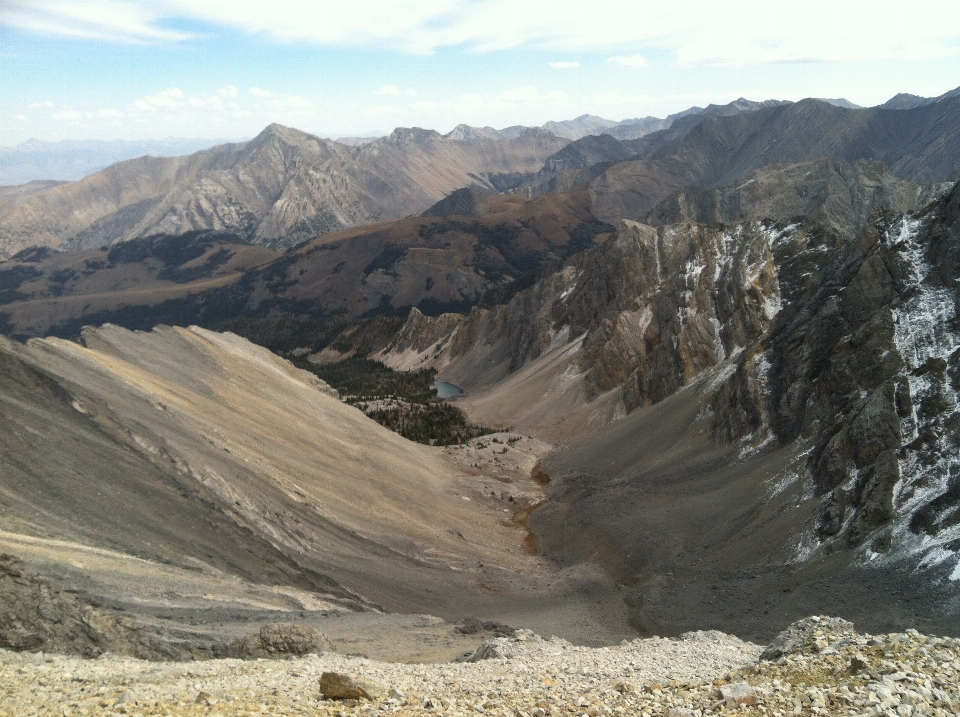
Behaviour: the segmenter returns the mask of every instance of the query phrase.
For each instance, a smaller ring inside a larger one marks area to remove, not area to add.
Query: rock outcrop
[[[246,659],[267,658],[297,657],[329,651],[333,649],[329,640],[318,630],[308,625],[298,625],[290,623],[270,623],[262,626],[257,634],[238,639],[229,645],[228,650],[232,655]]]
[[[8,554],[0,554],[0,648],[17,651],[30,650],[42,650],[98,656],[107,644],[106,636],[96,628],[89,607],[85,609],[73,596],[65,595],[56,583],[29,569],[20,559]]]

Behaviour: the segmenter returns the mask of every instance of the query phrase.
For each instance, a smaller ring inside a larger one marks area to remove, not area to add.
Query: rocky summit
[[[914,631],[876,635],[858,633],[844,620],[814,616],[791,625],[765,650],[719,632],[690,632],[677,637],[636,640],[605,648],[580,648],[558,638],[545,639],[525,629],[482,645],[483,660],[448,665],[392,664],[325,652],[274,662],[226,660],[158,664],[106,655],[95,661],[52,655],[0,651],[0,682],[5,696],[0,712],[5,717],[48,714],[95,715],[99,714],[197,716],[397,714],[402,715],[495,715],[499,717],[552,717],[574,714],[594,717],[628,715],[691,717],[713,714],[879,717],[885,715],[947,717],[960,711],[960,642],[955,638],[930,637]]]

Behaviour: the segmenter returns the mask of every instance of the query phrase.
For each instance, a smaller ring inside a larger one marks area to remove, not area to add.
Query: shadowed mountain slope
[[[773,165],[742,176],[735,184],[712,189],[691,187],[676,193],[661,202],[642,218],[646,224],[665,225],[684,222],[729,223],[746,220],[783,219],[804,216],[818,221],[847,235],[855,235],[868,220],[875,207],[883,207],[896,212],[914,211],[925,206],[942,192],[949,191],[951,184],[919,185],[894,177],[882,162],[867,160],[852,162],[826,159],[792,165]]]
[[[605,221],[640,217],[668,196],[689,186],[712,188],[734,183],[748,173],[773,164],[791,164],[826,158],[844,160],[875,159],[885,162],[894,176],[910,181],[927,183],[949,181],[960,166],[960,98],[954,97],[908,110],[847,109],[816,100],[805,100],[789,105],[724,117],[706,118],[681,138],[672,140],[641,159],[616,163],[590,184],[596,215]]]
[[[725,105],[710,105],[705,108],[694,107],[663,119],[648,118],[615,123],[586,115],[568,123],[548,123],[543,127],[561,135],[571,137],[574,141],[549,158],[536,174],[498,175],[489,179],[498,189],[528,196],[537,196],[550,192],[562,192],[590,183],[618,162],[647,155],[666,144],[682,137],[706,118],[731,116],[764,108],[786,106],[789,102],[773,100],[754,102],[742,98]],[[570,130],[566,133],[553,125],[562,125]]]
[[[76,335],[82,325],[109,322],[146,330],[159,323],[187,325],[195,322],[214,329],[228,324],[239,331],[242,321],[283,321],[343,323],[364,315],[405,315],[411,305],[428,313],[467,311],[489,293],[496,304],[532,282],[541,270],[553,269],[563,258],[593,245],[596,236],[613,228],[593,219],[586,190],[530,200],[515,196],[489,196],[465,189],[441,201],[429,214],[330,233],[278,256],[264,247],[237,245],[237,237],[205,232],[135,239],[109,248],[79,252],[27,251],[0,266],[7,289],[0,292],[0,310],[6,318],[8,333],[21,336]],[[472,210],[485,203],[484,215],[450,215],[463,208],[451,204],[466,195]],[[288,349],[314,342],[314,338],[305,335]]]

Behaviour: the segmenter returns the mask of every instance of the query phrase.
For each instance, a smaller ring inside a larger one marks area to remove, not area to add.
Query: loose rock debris
[[[716,631],[687,633],[679,638],[648,638],[601,648],[578,647],[558,638],[544,639],[525,629],[484,643],[489,658],[474,663],[394,664],[331,653],[313,654],[294,659],[243,661],[237,659],[160,663],[106,655],[94,660],[66,656],[0,651],[0,714],[4,717],[42,715],[142,715],[246,717],[252,715],[496,715],[501,717],[614,716],[623,715],[689,717],[726,714],[786,716],[809,715],[880,717],[949,716],[960,714],[960,639],[925,636],[914,630],[886,635],[859,634],[844,620],[813,617],[794,624],[776,640],[773,659],[759,659],[763,648]],[[325,698],[320,688],[323,673],[337,673],[337,682],[379,686],[372,697]]]

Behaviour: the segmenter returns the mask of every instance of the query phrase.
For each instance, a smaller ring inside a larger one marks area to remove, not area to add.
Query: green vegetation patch
[[[374,400],[392,398],[411,403],[426,403],[436,398],[435,394],[430,388],[436,373],[434,369],[424,369],[414,372],[404,372],[393,370],[380,362],[354,356],[336,363],[316,365],[302,359],[294,360],[295,364],[310,371],[339,391],[346,401],[355,404]]]
[[[379,362],[354,356],[336,363],[316,365],[301,357],[290,359],[299,367],[310,371],[339,391],[344,401],[359,408],[372,419],[410,440],[429,445],[447,445],[461,443],[492,432],[489,428],[469,423],[463,411],[453,404],[441,401],[430,387],[436,376],[435,369],[423,369],[413,372],[396,371]]]
[[[406,404],[364,411],[368,416],[389,429],[412,441],[430,445],[442,445],[461,444],[473,438],[491,433],[492,430],[484,426],[470,424],[462,410],[450,403],[432,403],[428,404]]]
[[[17,290],[23,283],[42,276],[42,272],[31,266],[14,265],[8,268],[0,269],[0,305],[28,299],[29,295]]]

